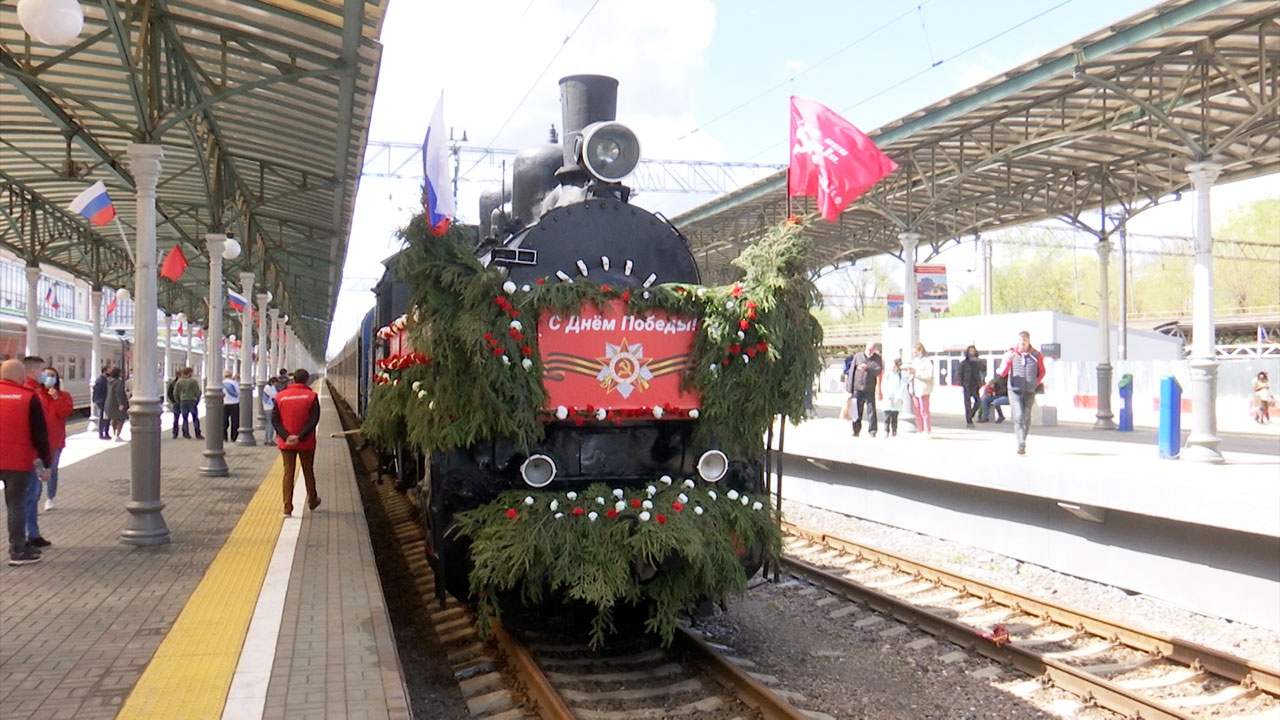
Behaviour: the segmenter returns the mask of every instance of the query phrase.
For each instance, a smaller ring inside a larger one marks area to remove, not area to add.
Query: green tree
[[[1231,212],[1219,230],[1215,231],[1214,264],[1215,304],[1219,309],[1240,311],[1247,308],[1280,304],[1280,199],[1266,199],[1242,206]]]

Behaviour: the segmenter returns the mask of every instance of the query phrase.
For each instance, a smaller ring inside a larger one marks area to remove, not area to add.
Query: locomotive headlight
[[[557,468],[553,459],[546,455],[539,454],[528,457],[521,465],[520,472],[523,480],[532,487],[539,488],[546,486],[553,480],[557,473]]]
[[[726,455],[718,450],[707,450],[699,459],[696,465],[696,469],[700,477],[709,482],[718,482],[726,475],[729,465]]]
[[[579,149],[581,163],[593,177],[605,182],[618,182],[635,170],[640,157],[640,149],[637,137],[628,127],[616,122],[609,121],[589,124],[583,129]]]

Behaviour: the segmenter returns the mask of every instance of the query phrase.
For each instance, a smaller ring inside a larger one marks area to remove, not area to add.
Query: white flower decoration
[[[620,512],[624,511],[626,507],[626,502],[620,500],[620,501],[616,502],[614,506],[616,511]]]
[[[704,511],[703,507],[699,506],[695,506],[694,510],[695,514],[701,516],[704,512]]]
[[[752,509],[758,511],[762,509],[763,509],[763,504],[757,501],[752,504]]]
[[[604,421],[607,417],[607,410],[604,408],[599,408],[596,412],[596,416],[597,420]]]
[[[520,289],[524,292],[529,292],[531,291],[531,287],[528,283],[521,285]]]
[[[741,356],[741,357],[744,363],[744,364],[748,364],[750,362],[750,358],[746,355],[745,354]]]
[[[663,417],[664,413],[664,409],[660,406],[654,406],[652,410],[653,415],[655,418],[659,418]]]
[[[733,309],[735,305],[735,304],[732,300],[728,300],[725,305],[726,309]]]
[[[549,508],[552,512],[558,510],[558,500],[552,499],[549,504]]]
[[[411,386],[413,391],[417,392],[421,390],[421,385],[422,385],[421,381],[414,381]]]
[[[566,493],[566,497],[572,501],[577,499],[578,495],[575,491],[571,491]]]
[[[428,392],[425,390],[420,390],[417,392],[417,396],[420,400],[424,399],[428,396]]]
[[[728,490],[727,497],[731,500],[737,500],[740,494],[735,490]]]
[[[642,297],[645,299],[650,299],[651,297],[651,293],[647,290],[642,293]]]
[[[683,493],[678,495],[678,501],[683,504],[687,504],[689,500],[687,496]]]
[[[597,520],[598,516],[598,513],[594,511],[588,513],[588,516],[589,520],[593,522]]]
[[[568,415],[568,409],[562,405],[557,407],[555,413],[556,418],[562,420],[566,419]]]
[[[554,516],[555,519],[560,519],[564,517],[564,513],[560,512],[556,512]]]
[[[640,520],[645,522],[649,521],[651,516],[649,512],[645,511],[640,513],[639,518]]]
[[[521,366],[526,370],[531,370],[533,366],[532,360],[528,358],[524,358],[521,362]]]
[[[740,341],[745,339],[745,332],[741,330],[739,330],[737,334]]]
[[[740,498],[743,506],[747,506],[749,504],[750,500],[748,496],[744,495]]]
[[[689,410],[688,414],[691,419],[697,419],[700,415],[700,411],[696,408]]]
[[[709,490],[708,492],[708,496],[710,497],[712,501],[716,501],[718,498],[717,492],[713,490]]]
[[[502,287],[504,291],[509,294],[514,293],[517,288],[516,284],[512,281],[509,280],[504,283]]]
[[[595,499],[597,504],[602,505],[606,504],[605,503],[605,499],[602,497],[596,497]]]
[[[657,490],[654,486],[650,485],[646,487],[646,492],[650,498],[656,494]]]
[[[614,489],[612,494],[616,497],[620,499],[624,497],[624,491],[621,489]]]
[[[693,489],[695,486],[695,482],[691,479],[686,479],[683,483],[684,488]]]
[[[664,475],[659,478],[659,481],[665,485],[671,485],[673,481],[670,475]]]
[[[524,498],[524,503],[529,506],[533,505],[535,501],[533,497],[531,496],[526,496],[525,500]]]
[[[651,510],[653,507],[652,501],[648,500],[644,500],[642,503],[642,507],[647,510]]]
[[[518,320],[512,320],[509,324],[510,328],[516,330],[517,332],[522,331],[523,327],[522,323]]]

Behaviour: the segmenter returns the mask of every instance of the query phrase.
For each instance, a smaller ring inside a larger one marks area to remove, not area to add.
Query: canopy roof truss
[[[85,27],[73,47],[43,47],[22,32],[13,2],[0,5],[0,194],[0,244],[27,261],[59,267],[98,285],[132,287],[133,268],[114,226],[94,227],[66,209],[73,198],[89,184],[102,179],[131,240],[136,216],[135,183],[127,165],[126,147],[133,142],[160,144],[164,154],[157,192],[158,249],[162,254],[178,243],[192,264],[177,283],[160,280],[160,308],[207,322],[208,262],[205,233],[234,232],[244,248],[241,256],[224,267],[225,284],[239,288],[239,272],[255,273],[255,292],[270,290],[305,346],[322,356],[336,303],[381,55],[379,37],[387,0],[101,0],[96,4],[84,1]]]
[[[1263,0],[1171,0],[1032,62],[887,125],[869,135],[902,167],[846,209],[836,224],[818,219],[806,227],[814,239],[814,269],[884,253],[901,255],[900,232],[920,232],[927,256],[935,254],[951,242],[997,228],[1060,216],[1103,239],[1116,227],[1089,227],[1080,217],[1103,208],[1119,208],[1129,217],[1190,186],[1187,165],[1208,160],[1222,165],[1221,183],[1280,171],[1280,5]],[[786,171],[672,219],[689,238],[708,278],[722,282],[735,274],[729,263],[743,247],[786,216]],[[813,213],[813,198],[793,198],[793,213]]]

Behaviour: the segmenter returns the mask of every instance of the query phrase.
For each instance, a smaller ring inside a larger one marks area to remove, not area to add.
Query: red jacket
[[[60,389],[58,398],[54,399],[47,388],[42,387],[38,394],[45,416],[49,445],[52,452],[65,448],[66,442],[66,420],[74,411],[73,401],[69,393]]]
[[[296,450],[315,450],[317,445],[315,430],[319,422],[320,408],[317,394],[304,384],[294,382],[276,395],[272,421],[277,433],[277,445],[279,449]],[[285,441],[289,435],[295,435],[300,439],[297,444],[290,446]]]
[[[37,458],[42,459],[47,468],[52,461],[48,440],[43,409],[35,393],[24,386],[5,380],[0,380],[0,470],[26,472],[31,471]]]

